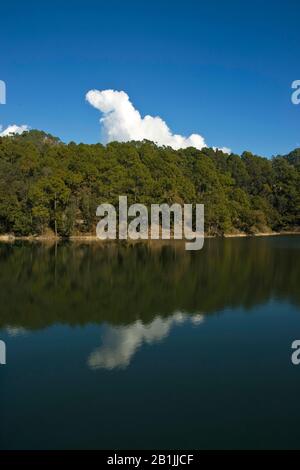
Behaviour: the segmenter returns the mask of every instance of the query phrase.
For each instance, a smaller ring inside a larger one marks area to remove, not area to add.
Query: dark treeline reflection
[[[117,325],[126,325],[139,319],[148,324],[158,315],[166,317],[177,312],[184,312],[188,314],[208,314],[228,308],[237,307],[250,308],[274,298],[300,305],[300,237],[292,236],[248,239],[205,240],[204,250],[197,252],[185,252],[184,244],[162,245],[158,243],[153,245],[141,244],[130,246],[115,244],[102,245],[98,243],[45,245],[41,244],[1,244],[0,249],[0,327],[15,326],[31,329],[44,327],[56,323],[65,323],[71,325],[106,322]]]

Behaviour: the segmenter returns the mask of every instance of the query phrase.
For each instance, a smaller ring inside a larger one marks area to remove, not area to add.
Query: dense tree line
[[[96,222],[96,207],[105,201],[117,205],[119,195],[128,195],[128,203],[139,202],[148,205],[152,203],[205,203],[205,228],[207,233],[220,235],[237,231],[252,233],[293,228],[299,226],[300,218],[300,148],[284,156],[278,156],[268,159],[245,152],[241,156],[207,148],[200,151],[192,147],[176,151],[169,147],[159,147],[150,141],[122,143],[114,142],[104,146],[100,144],[91,145],[70,143],[64,145],[59,139],[40,131],[32,131],[19,135],[0,138],[0,233],[12,233],[19,236],[39,235],[50,231],[64,237],[77,234],[94,233]]]

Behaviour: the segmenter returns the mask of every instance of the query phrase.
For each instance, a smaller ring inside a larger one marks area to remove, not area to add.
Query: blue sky
[[[234,0],[222,1],[129,1],[42,1],[19,1],[1,5],[0,43],[1,47],[0,78],[7,83],[7,104],[0,107],[0,125],[25,124],[51,133],[66,141],[93,143],[100,140],[100,113],[85,101],[85,94],[91,89],[109,89],[124,90],[142,115],[160,116],[174,132],[184,135],[200,133],[209,146],[226,146],[239,154],[246,149],[265,156],[287,152],[300,145],[300,107],[291,103],[291,83],[300,77],[300,30],[299,26],[300,2],[291,0],[266,2]]]

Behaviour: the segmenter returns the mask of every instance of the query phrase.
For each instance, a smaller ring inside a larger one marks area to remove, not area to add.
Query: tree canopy
[[[50,230],[60,236],[65,237],[72,235],[94,233],[96,222],[96,209],[99,204],[107,202],[117,205],[119,195],[127,195],[129,204],[137,202],[149,205],[153,203],[203,203],[205,207],[205,229],[208,234],[217,235],[238,231],[249,233],[263,232],[271,230],[286,230],[300,225],[300,148],[286,155],[266,159],[245,151],[241,156],[207,148],[200,151],[192,147],[175,151],[169,147],[159,147],[150,141],[122,143],[114,142],[107,144],[64,144],[59,139],[41,131],[34,130],[23,134],[0,138],[0,233],[12,233],[18,236],[39,235]]]

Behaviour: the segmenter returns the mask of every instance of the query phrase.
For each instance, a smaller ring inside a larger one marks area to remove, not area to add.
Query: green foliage
[[[236,231],[250,233],[291,228],[300,225],[300,148],[287,155],[267,159],[245,152],[241,156],[224,154],[220,151],[206,148],[199,151],[192,147],[176,151],[169,147],[159,147],[149,141],[124,143],[113,142],[107,145],[64,144],[58,139],[40,131],[31,131],[20,135],[0,139],[0,232],[21,235],[38,235],[50,230],[60,236],[67,237],[71,235],[94,232],[96,223],[96,207],[103,202],[117,204],[119,195],[127,195],[129,203],[139,202],[148,205],[152,203],[205,203],[205,228],[207,233],[219,235]]]

